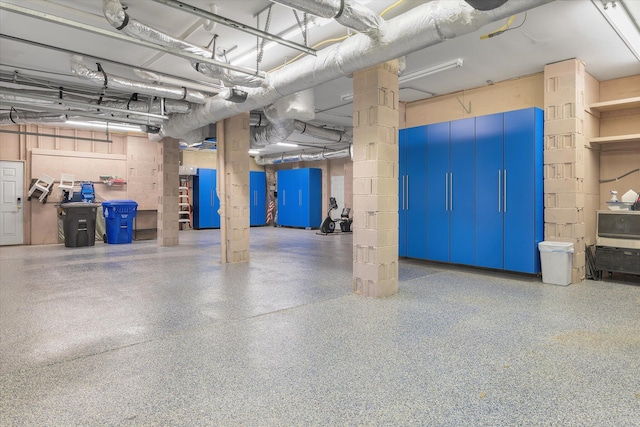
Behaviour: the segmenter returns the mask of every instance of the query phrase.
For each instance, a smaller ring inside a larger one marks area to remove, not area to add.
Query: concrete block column
[[[249,113],[243,113],[217,123],[217,190],[220,201],[221,239],[221,263],[228,263],[244,262],[249,261],[250,232],[250,202],[249,198],[250,170],[250,158],[248,154],[250,137],[249,118]]]
[[[353,74],[354,89],[354,134],[353,191],[353,278],[354,292],[367,297],[384,297],[397,293],[398,289],[398,134],[399,112],[398,89],[398,62],[394,60]]]
[[[157,227],[158,245],[163,246],[177,246],[179,243],[179,223],[178,204],[179,170],[179,141],[171,138],[165,138],[158,144],[161,144],[160,162],[158,166],[158,171],[159,175],[158,184],[159,189],[158,204]]]
[[[585,180],[593,171],[589,171],[585,159],[588,154],[589,141],[585,136],[585,95],[586,77],[585,64],[579,60],[573,59],[544,66],[544,83],[545,87],[544,98],[545,114],[544,147],[545,229],[544,240],[569,242],[574,244],[572,283],[578,283],[585,279]]]

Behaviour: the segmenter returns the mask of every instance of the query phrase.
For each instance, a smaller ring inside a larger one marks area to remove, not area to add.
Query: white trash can
[[[572,264],[573,252],[574,252],[573,243],[547,241],[543,241],[538,244],[541,258],[542,276],[543,283],[566,286],[571,283]]]

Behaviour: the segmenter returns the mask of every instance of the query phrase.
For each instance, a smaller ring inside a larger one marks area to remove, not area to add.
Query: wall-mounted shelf
[[[630,134],[626,135],[616,135],[612,136],[600,137],[591,138],[591,143],[595,143],[604,144],[614,143],[633,142],[640,143],[640,134]]]
[[[601,112],[610,111],[616,111],[624,109],[635,108],[640,108],[640,97],[634,97],[632,98],[628,98],[616,100],[600,102],[595,103],[590,105],[590,109]]]

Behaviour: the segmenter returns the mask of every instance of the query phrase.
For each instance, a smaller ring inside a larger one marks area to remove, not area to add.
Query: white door
[[[23,215],[24,199],[23,162],[0,161],[0,245],[16,245],[23,244]]]

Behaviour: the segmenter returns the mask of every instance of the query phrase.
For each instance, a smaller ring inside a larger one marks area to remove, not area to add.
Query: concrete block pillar
[[[158,144],[161,144],[160,153],[160,162],[158,166],[158,185],[159,189],[158,204],[157,227],[158,245],[163,246],[177,246],[179,243],[179,216],[178,212],[179,162],[180,157],[179,148],[179,141],[171,138],[165,138]]]
[[[394,60],[353,74],[354,89],[354,133],[353,190],[353,278],[354,292],[367,297],[384,297],[397,293],[398,289],[398,134],[399,112],[398,89],[398,62]]]
[[[585,183],[590,181],[589,174],[594,172],[587,170],[585,158],[589,155],[589,143],[585,133],[585,89],[587,76],[584,63],[579,60],[573,59],[544,66],[545,141],[544,152],[545,229],[544,240],[569,242],[574,244],[572,283],[579,283],[585,279]]]
[[[250,202],[249,198],[250,170],[250,157],[248,153],[250,140],[249,113],[243,113],[217,123],[217,190],[220,201],[221,239],[221,263],[228,263],[244,262],[249,261],[250,232]]]

